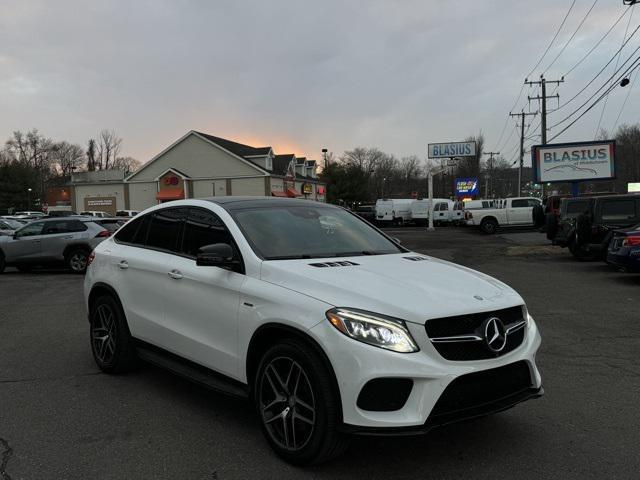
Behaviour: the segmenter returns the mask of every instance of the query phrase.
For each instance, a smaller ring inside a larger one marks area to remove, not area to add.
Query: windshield
[[[359,218],[341,209],[322,206],[272,206],[236,210],[231,213],[256,253],[266,260],[292,259],[371,255],[399,253],[403,250]]]

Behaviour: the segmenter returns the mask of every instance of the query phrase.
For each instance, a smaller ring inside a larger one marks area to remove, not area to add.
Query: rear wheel
[[[129,370],[135,366],[136,360],[135,348],[122,310],[118,302],[110,295],[105,295],[100,297],[92,304],[90,312],[90,337],[92,352],[96,363],[101,370],[107,373],[119,373]]]
[[[4,272],[5,266],[5,258],[3,253],[1,251],[0,254],[0,274]]]
[[[66,258],[66,262],[68,266],[74,273],[81,274],[85,273],[88,265],[88,258],[90,254],[89,250],[85,248],[76,248],[67,253]]]
[[[558,218],[556,214],[552,213],[548,213],[545,218],[546,230],[546,236],[548,240],[553,240],[556,236],[558,232]]]
[[[342,453],[348,444],[346,437],[337,430],[340,423],[340,398],[333,388],[331,374],[319,356],[306,343],[293,339],[285,339],[268,350],[260,361],[254,384],[254,400],[266,439],[277,454],[288,462],[299,465],[305,465],[323,462]]]
[[[498,222],[494,219],[484,219],[481,223],[480,227],[483,232],[487,234],[495,234],[498,228]]]

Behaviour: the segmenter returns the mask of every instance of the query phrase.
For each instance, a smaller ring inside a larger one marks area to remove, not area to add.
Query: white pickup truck
[[[484,233],[491,234],[495,233],[499,227],[514,226],[534,226],[533,209],[536,205],[541,205],[540,199],[533,197],[517,197],[511,198],[494,200],[494,208],[484,208],[475,210],[467,210],[465,216],[467,225],[479,227]]]

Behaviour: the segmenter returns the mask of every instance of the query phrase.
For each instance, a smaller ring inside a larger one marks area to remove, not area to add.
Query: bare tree
[[[112,167],[116,170],[120,170],[126,172],[133,172],[137,170],[141,166],[141,162],[132,157],[129,156],[125,157],[117,157],[113,163]]]
[[[53,141],[40,134],[37,129],[33,129],[25,134],[20,131],[14,131],[12,137],[5,143],[5,154],[14,161],[33,168],[38,178],[40,198],[44,198],[45,192],[45,183],[51,176],[51,164],[53,149]]]
[[[72,172],[84,164],[85,156],[82,147],[76,144],[72,144],[66,141],[63,141],[58,143],[54,144],[52,157],[52,161],[56,164],[58,169],[63,177],[70,176]]]
[[[118,154],[120,151],[122,143],[122,139],[118,137],[114,130],[109,130],[105,129],[99,132],[97,146],[98,144],[98,169],[103,170],[107,170],[112,167]]]

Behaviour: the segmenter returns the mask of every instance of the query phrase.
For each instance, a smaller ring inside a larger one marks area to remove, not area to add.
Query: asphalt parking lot
[[[640,275],[619,274],[600,262],[586,263],[574,261],[568,252],[547,246],[542,235],[528,231],[486,236],[464,229],[442,228],[432,233],[416,228],[386,230],[411,249],[475,268],[510,284],[522,294],[541,330],[544,341],[537,357],[547,395],[497,415],[436,430],[425,436],[398,438],[361,437],[355,440],[346,455],[334,462],[303,470],[287,465],[274,456],[263,439],[249,404],[212,393],[156,368],[144,366],[132,374],[113,376],[101,374],[93,363],[88,340],[88,327],[82,301],[82,277],[63,272],[20,273],[10,268],[0,278],[0,479],[170,479],[322,478],[537,479],[640,479],[640,316]]]

